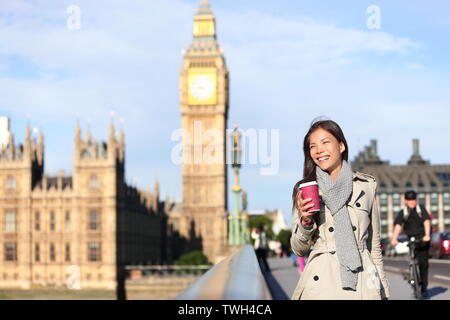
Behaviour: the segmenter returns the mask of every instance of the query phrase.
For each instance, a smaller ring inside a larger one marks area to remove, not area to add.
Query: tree
[[[185,254],[180,257],[176,262],[175,264],[178,265],[212,265],[212,264],[208,259],[202,252],[197,250],[198,251],[193,251]]]
[[[287,229],[281,229],[276,238],[276,240],[280,241],[282,245],[283,248],[286,248],[287,251],[290,247],[290,243],[291,231]]]
[[[273,222],[271,219],[264,215],[259,215],[261,216],[250,216],[250,222],[249,220],[250,230],[252,230],[255,228],[260,228],[264,230],[266,234],[266,237],[267,241],[273,240],[275,236],[272,229]],[[252,238],[252,242],[253,244],[253,240]]]

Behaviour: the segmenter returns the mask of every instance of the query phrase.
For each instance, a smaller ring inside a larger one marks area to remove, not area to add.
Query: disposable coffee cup
[[[308,209],[307,212],[319,212],[320,210],[319,190],[318,185],[316,181],[311,181],[313,182],[309,182],[301,184],[300,183],[299,189],[301,190],[302,194],[302,199],[306,199],[311,198],[314,205],[314,206]]]

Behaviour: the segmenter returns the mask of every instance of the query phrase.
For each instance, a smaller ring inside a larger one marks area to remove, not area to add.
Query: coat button
[[[331,226],[329,229],[329,232],[333,232],[334,230],[333,226],[332,228]]]
[[[319,277],[317,276],[315,276],[313,277],[314,281],[318,281],[319,279]]]
[[[361,205],[360,203],[356,203],[356,205],[358,208],[362,206]]]
[[[357,228],[354,226],[352,227],[353,231],[356,231]]]

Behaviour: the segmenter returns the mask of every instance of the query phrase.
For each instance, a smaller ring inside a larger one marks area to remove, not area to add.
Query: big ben
[[[185,133],[182,144],[182,190],[183,194],[182,213],[179,226],[181,235],[190,240],[198,239],[197,244],[187,249],[201,249],[211,262],[216,262],[223,253],[227,245],[227,181],[226,152],[226,134],[228,111],[228,72],[223,54],[216,37],[216,24],[214,15],[207,0],[202,0],[199,8],[194,18],[193,31],[193,39],[189,48],[185,51],[180,76],[180,94],[182,127]]]

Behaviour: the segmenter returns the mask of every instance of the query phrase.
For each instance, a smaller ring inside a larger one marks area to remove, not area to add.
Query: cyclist
[[[431,224],[429,215],[424,206],[417,204],[417,192],[410,190],[405,192],[404,196],[405,200],[405,207],[397,215],[394,221],[394,234],[391,242],[394,247],[398,244],[398,237],[402,230],[403,229],[405,233],[409,238],[414,237],[423,241],[417,245],[415,251],[419,266],[421,282],[421,291],[422,297],[427,297],[428,293],[427,289],[428,283],[428,255],[430,240],[430,234]]]

